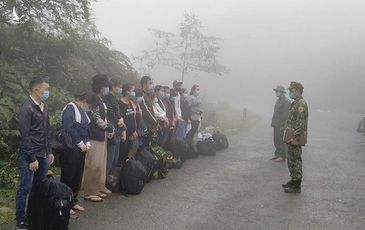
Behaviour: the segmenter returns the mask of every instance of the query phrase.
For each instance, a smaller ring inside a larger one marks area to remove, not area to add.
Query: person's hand
[[[89,152],[91,149],[91,145],[86,145],[86,152]]]
[[[39,166],[39,162],[37,160],[29,164],[29,168],[32,172],[36,172],[38,170]]]
[[[80,146],[81,152],[87,152],[88,149],[86,145],[82,145],[81,148]]]
[[[53,164],[55,158],[53,154],[49,154],[48,157],[50,164]]]
[[[114,131],[107,133],[107,137],[108,139],[112,139],[114,137],[115,133],[115,129],[112,130]]]

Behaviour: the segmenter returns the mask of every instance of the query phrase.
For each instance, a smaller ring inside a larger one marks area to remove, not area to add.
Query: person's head
[[[304,88],[301,83],[297,82],[291,82],[290,86],[289,87],[289,97],[294,100],[301,96],[302,96]]]
[[[76,102],[81,109],[82,110],[85,112],[89,112],[91,110],[96,107],[97,100],[96,98],[96,94],[92,92],[82,92],[84,93],[76,94],[75,97]]]
[[[164,90],[162,86],[161,85],[157,85],[155,88],[155,94],[156,98],[160,99],[164,98]]]
[[[40,100],[44,102],[48,99],[50,92],[49,94],[49,89],[50,87],[48,77],[35,77],[30,81],[29,86],[29,88],[31,92],[32,97],[35,97],[36,100]]]
[[[141,85],[143,91],[149,93],[153,93],[154,91],[154,86],[155,88],[152,78],[149,76],[143,76],[140,81]]]
[[[125,84],[124,84],[122,89],[123,91],[123,97],[130,99],[132,99],[136,97],[135,86],[135,85],[131,83],[127,83]]]
[[[282,86],[277,86],[274,90],[275,93],[277,97],[282,97],[286,92],[285,88]]]
[[[100,96],[105,96],[109,94],[109,86],[110,84],[107,75],[103,74],[96,74],[92,79],[92,88],[93,92],[99,95]]]
[[[190,92],[190,95],[197,96],[195,97],[199,96],[200,92],[200,88],[199,85],[193,85]]]
[[[164,98],[166,99],[170,99],[171,94],[170,91],[171,93],[170,87],[166,86],[163,87],[164,93]]]
[[[121,80],[115,79],[114,78],[109,81],[110,84],[109,85],[110,92],[114,95],[119,97],[122,96],[122,93]]]
[[[183,88],[183,82],[180,82],[176,81],[174,85],[174,89],[178,91],[179,93]]]

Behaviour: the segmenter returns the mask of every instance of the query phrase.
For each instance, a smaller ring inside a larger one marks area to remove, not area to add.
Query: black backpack
[[[136,154],[135,159],[141,162],[144,167],[146,171],[146,178],[145,182],[149,182],[152,178],[153,173],[156,165],[157,163],[157,158],[150,152],[145,148],[144,148]]]
[[[229,147],[229,143],[227,137],[222,133],[218,131],[216,132],[212,135],[212,136],[214,140],[216,143],[216,149],[219,150],[227,149]]]
[[[144,187],[144,183],[146,179],[146,171],[142,163],[136,160],[128,160],[122,168],[121,172],[120,179],[121,190],[123,194],[140,194],[142,191]]]
[[[33,195],[29,198],[27,212],[27,216],[30,230],[67,230],[68,228],[70,216],[70,211],[72,207],[73,194],[70,188],[66,185],[58,181],[52,177],[49,177],[37,187],[33,189]]]
[[[111,173],[107,176],[106,183],[106,187],[111,191],[114,193],[121,192],[120,179],[120,178],[122,167],[114,167],[111,169]]]
[[[207,139],[203,140],[197,142],[196,146],[200,155],[209,156],[215,156],[216,154],[216,144],[212,137]]]

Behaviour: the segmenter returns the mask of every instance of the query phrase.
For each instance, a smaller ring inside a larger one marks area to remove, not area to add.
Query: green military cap
[[[293,88],[303,91],[304,88],[302,84],[298,82],[291,82],[289,87],[289,91],[291,89],[295,89]]]
[[[278,86],[274,89],[273,89],[275,92],[286,93],[285,87],[284,87],[280,85]]]

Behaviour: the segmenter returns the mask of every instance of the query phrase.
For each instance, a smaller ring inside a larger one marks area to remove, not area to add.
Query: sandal
[[[112,192],[106,188],[102,191],[100,191],[100,193],[107,194],[112,194]]]
[[[75,211],[71,209],[70,211],[70,215],[76,215],[76,212]]]
[[[103,198],[107,198],[108,196],[106,194],[99,192],[98,195],[98,197]]]
[[[85,208],[77,204],[71,208],[74,210],[78,211],[82,211],[81,212],[85,211]]]
[[[91,196],[85,196],[84,199],[85,201],[98,202],[103,202],[103,199],[101,197],[93,195],[89,195]]]

